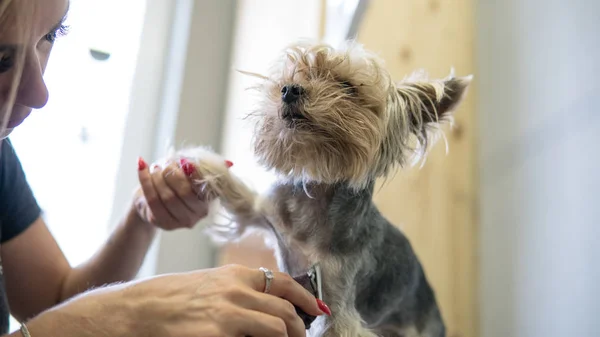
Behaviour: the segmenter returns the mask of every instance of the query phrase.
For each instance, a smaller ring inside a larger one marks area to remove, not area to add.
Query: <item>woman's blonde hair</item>
[[[34,6],[32,0],[0,0],[0,46],[5,40],[9,39],[11,43],[18,43],[22,45],[26,45],[30,36],[30,32],[33,22],[32,22]],[[14,58],[14,62],[12,68],[0,76],[11,76],[9,87],[2,87],[0,94],[0,135],[4,134],[11,115],[21,80],[25,63],[26,53],[17,47],[17,52],[9,56]],[[9,57],[0,50],[0,58]]]

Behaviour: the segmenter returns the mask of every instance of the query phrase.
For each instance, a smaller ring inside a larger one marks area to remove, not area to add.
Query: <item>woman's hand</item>
[[[100,290],[80,297],[56,309],[61,315],[53,315],[57,319],[67,317],[72,325],[78,326],[78,318],[86,322],[85,331],[81,336],[93,336],[103,334],[119,337],[129,337],[146,336],[150,337],[179,336],[183,337],[224,336],[238,337],[247,336],[261,337],[265,336],[276,337],[280,336],[303,337],[306,333],[303,322],[295,311],[294,304],[309,314],[316,316],[323,314],[315,297],[288,275],[276,272],[268,294],[263,293],[265,286],[265,276],[262,271],[240,266],[231,265],[217,268],[181,274],[171,274],[129,284],[116,286],[113,290]],[[33,336],[44,335],[42,322],[36,328],[35,319],[30,327]],[[49,315],[46,321],[52,321]]]
[[[268,336],[283,336],[298,337],[305,336],[304,323],[295,311],[294,304],[316,317],[324,313],[319,309],[316,298],[285,273],[275,273],[268,295],[263,292],[265,285],[265,276],[262,271],[241,266],[231,265],[214,269],[180,275],[162,276],[145,283],[141,283],[124,293],[124,298],[139,303],[139,311],[143,316],[137,316],[143,326],[152,325],[151,329],[155,331],[163,331],[165,336],[253,336],[257,337]]]
[[[142,220],[165,230],[172,230],[182,228],[191,228],[208,214],[210,196],[206,195],[192,183],[201,179],[191,163],[184,159],[180,159],[179,163],[169,162],[163,167],[156,165],[149,167],[140,157],[138,175],[140,186],[136,192],[134,199],[134,206]]]

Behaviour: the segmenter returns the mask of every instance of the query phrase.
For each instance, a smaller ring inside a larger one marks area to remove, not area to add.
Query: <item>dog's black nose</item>
[[[301,86],[293,84],[289,84],[284,86],[281,91],[282,95],[282,99],[284,102],[289,104],[298,101],[303,92],[303,88]]]

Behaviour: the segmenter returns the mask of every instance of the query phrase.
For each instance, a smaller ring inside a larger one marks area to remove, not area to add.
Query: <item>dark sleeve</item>
[[[3,243],[19,235],[33,223],[41,215],[41,210],[28,183],[20,162],[16,153],[9,139],[0,140],[0,231],[0,243]]]

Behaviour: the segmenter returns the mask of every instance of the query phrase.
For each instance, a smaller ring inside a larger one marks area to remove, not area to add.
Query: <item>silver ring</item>
[[[265,287],[263,292],[265,293],[269,293],[271,285],[272,280],[274,279],[274,275],[272,271],[266,268],[262,267],[260,267],[259,270],[263,272],[265,276]]]

